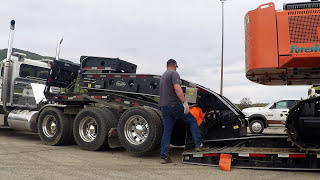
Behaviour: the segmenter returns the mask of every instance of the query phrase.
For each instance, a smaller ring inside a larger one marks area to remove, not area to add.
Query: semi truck
[[[33,97],[30,90],[24,93],[35,102],[34,106],[23,107],[14,103],[14,96],[20,92],[15,84],[24,73],[13,73],[21,70],[20,63],[29,61],[23,55],[15,54],[11,55],[14,21],[11,28],[7,59],[2,62],[4,69],[1,97],[2,105],[2,125],[7,125],[15,129],[26,130],[38,133],[41,140],[47,145],[63,145],[75,141],[80,148],[87,150],[98,150],[123,146],[129,152],[141,154],[158,148],[163,130],[160,109],[158,105],[159,95],[159,75],[136,73],[137,65],[117,58],[112,58],[85,56],[80,57],[80,64],[60,60],[57,52],[56,60],[36,62],[46,64],[47,77],[44,81],[30,76],[24,77],[31,82],[24,83],[33,90]],[[194,152],[194,142],[186,124],[178,118],[171,140],[172,145],[185,145],[182,163],[218,166],[221,154],[232,154],[232,166],[244,168],[301,170],[320,170],[319,123],[317,113],[318,99],[306,100],[299,103],[290,110],[286,123],[287,134],[257,135],[251,135],[247,134],[248,121],[240,110],[225,97],[207,88],[192,82],[182,79],[181,84],[189,105],[199,108],[206,114],[200,126],[205,145],[209,146],[210,150],[206,152]],[[318,43],[320,7],[319,2],[285,4],[283,10],[276,11],[273,3],[264,4],[251,11],[245,16],[246,28],[246,75],[249,80],[262,84],[271,85],[292,85],[313,83],[319,81],[319,75],[317,67],[320,67]],[[40,90],[44,93],[36,93],[35,90]],[[35,93],[43,96],[36,98]],[[301,37],[307,34],[306,38]]]
[[[59,58],[60,47],[62,40],[58,42],[55,60],[46,60],[38,61],[27,59],[24,54],[12,53],[12,48],[15,22],[14,19],[11,23],[7,58],[1,62],[1,118],[1,125],[6,126],[19,130],[24,130],[38,133],[41,140],[47,145],[61,145],[75,142],[84,150],[98,150],[123,146],[127,150],[133,153],[144,153],[159,148],[163,130],[161,113],[158,105],[160,76],[149,74],[136,74],[137,65],[117,58],[112,58],[85,56],[80,57],[80,64],[73,63]],[[213,127],[216,131],[209,131],[208,138],[226,137],[239,137],[247,135],[247,121],[241,111],[226,98],[200,85],[181,79],[181,84],[187,99],[191,106],[200,107],[205,113],[214,110],[222,116],[218,122],[221,126]],[[171,140],[171,144],[180,146],[185,144],[185,123],[181,120],[177,120]],[[231,133],[217,134],[218,131],[227,131]]]

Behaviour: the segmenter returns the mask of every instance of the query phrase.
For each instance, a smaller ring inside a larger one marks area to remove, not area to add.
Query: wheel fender
[[[262,120],[263,124],[264,122],[265,128],[268,127],[268,123],[266,117],[264,115],[260,114],[254,114],[250,116],[249,115],[248,122],[249,120],[249,125],[253,120],[257,119]]]
[[[51,104],[48,104],[42,107],[41,108],[38,112],[37,115],[36,119],[37,123],[39,119],[39,116],[44,109],[48,107],[52,107],[63,108],[67,107],[67,105]]]

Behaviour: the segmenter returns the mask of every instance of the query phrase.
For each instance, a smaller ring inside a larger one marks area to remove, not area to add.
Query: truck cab
[[[11,89],[5,94],[0,96],[0,103],[3,104],[2,99],[4,95],[9,96],[8,106],[15,107],[25,107],[33,109],[37,108],[37,104],[44,98],[43,92],[48,75],[50,66],[49,64],[50,60],[33,60],[25,58],[25,55],[20,53],[14,53],[11,59],[12,63],[12,67],[10,73],[12,78],[10,80],[7,84],[3,84],[3,77],[5,65],[5,60],[0,62],[0,89],[1,95],[4,88]],[[8,85],[12,87],[3,87],[3,85]]]
[[[6,59],[0,62],[0,104],[1,108],[0,111],[0,125],[4,126],[8,126],[14,129],[21,130],[26,130],[32,132],[37,132],[36,123],[35,121],[39,107],[39,105],[45,97],[43,91],[44,93],[45,84],[49,73],[50,67],[50,60],[35,60],[27,59],[25,54],[17,53],[13,53],[13,54],[8,62]]]
[[[255,107],[247,108],[241,111],[246,115],[246,117],[250,125],[249,126],[250,132],[256,134],[260,134],[263,132],[264,128],[271,127],[284,127],[284,124],[287,118],[289,110],[294,106],[296,105],[299,100],[300,99],[291,98],[287,98],[289,99],[284,99],[273,102],[269,104],[264,107]]]

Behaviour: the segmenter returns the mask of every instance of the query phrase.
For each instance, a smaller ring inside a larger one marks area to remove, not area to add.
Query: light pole
[[[221,73],[220,88],[220,94],[223,95],[223,70],[224,54],[224,3],[227,1],[225,0],[220,0],[222,4],[222,41],[221,56]]]

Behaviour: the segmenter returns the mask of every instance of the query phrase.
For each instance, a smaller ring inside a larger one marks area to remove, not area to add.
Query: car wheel
[[[264,129],[264,125],[262,121],[260,120],[255,120],[251,121],[251,122],[249,126],[249,130],[250,128],[251,133],[256,134],[262,134],[262,133]]]

